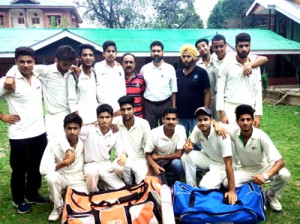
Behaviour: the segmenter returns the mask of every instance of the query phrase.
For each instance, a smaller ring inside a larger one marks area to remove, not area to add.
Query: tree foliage
[[[110,28],[203,28],[203,22],[200,17],[196,14],[194,6],[194,0],[116,0],[76,0],[75,2],[78,7],[84,8],[85,11],[83,17],[88,20],[99,26]]]
[[[255,0],[219,0],[218,2],[213,9],[208,19],[208,28],[247,28],[251,27],[252,18],[250,17],[246,17],[246,13],[249,8],[254,1]]]

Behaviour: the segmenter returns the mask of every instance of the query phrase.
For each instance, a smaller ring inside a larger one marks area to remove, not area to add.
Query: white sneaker
[[[48,218],[48,221],[53,221],[53,222],[58,220],[60,217],[61,216],[63,207],[58,207],[60,208],[54,208],[50,214]]]
[[[266,192],[266,197],[270,206],[273,210],[277,212],[281,212],[282,210],[282,206],[280,202],[279,201],[276,196],[271,194],[270,189],[267,189]]]

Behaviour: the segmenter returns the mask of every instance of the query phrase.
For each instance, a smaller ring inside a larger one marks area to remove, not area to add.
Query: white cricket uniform
[[[114,170],[116,169],[122,171],[122,167],[118,166],[115,159],[113,165],[110,160],[111,158],[111,151],[113,147],[116,151],[117,157],[121,154],[126,152],[124,145],[119,133],[113,133],[111,129],[110,131],[104,135],[101,132],[99,128],[92,125],[81,127],[81,131],[80,135],[84,142],[84,158],[85,162],[84,169],[84,173],[86,180],[89,192],[95,192],[99,190],[97,186],[99,179],[104,183],[106,189],[117,189],[125,186],[124,182],[117,175]]]
[[[114,110],[114,112],[118,111],[119,109],[118,99],[123,96],[126,95],[126,87],[124,71],[121,65],[116,62],[115,63],[114,67],[109,67],[104,59],[103,61],[96,63],[94,67],[97,77],[98,84],[97,87],[97,92],[98,100],[100,104],[108,104],[112,106]]]
[[[175,70],[173,66],[169,64],[164,62],[158,67],[153,64],[153,62],[150,62],[142,67],[141,69],[141,73],[144,77],[144,79],[146,84],[146,88],[144,93],[144,97],[148,100],[154,102],[161,101],[166,99],[172,96],[172,92],[173,93],[177,92],[177,83],[176,74]]]
[[[0,96],[3,96],[7,102],[9,110],[9,114],[13,115],[17,115],[20,117],[20,121],[13,124],[8,124],[8,137],[15,140],[19,139],[23,139],[35,137],[45,133],[45,125],[43,116],[42,97],[42,86],[40,80],[37,78],[38,74],[33,71],[31,79],[31,84],[29,84],[26,78],[17,70],[15,74],[16,90],[13,92],[8,92],[4,89],[4,85],[5,77],[0,78]]]
[[[84,124],[88,124],[96,122],[97,120],[96,110],[98,105],[96,88],[97,84],[93,71],[90,76],[86,75],[83,70],[78,78],[78,82],[77,85],[73,75],[69,75],[67,79],[68,104],[69,108],[71,112],[78,112],[82,119]]]
[[[206,138],[202,133],[200,129],[196,125],[193,130],[190,137],[191,141],[195,144],[201,142],[202,147],[201,151],[197,150],[193,150],[189,153],[185,153],[185,163],[184,163],[186,178],[186,182],[192,186],[196,186],[196,169],[200,168],[203,170],[210,170],[203,177],[199,185],[201,187],[208,189],[219,189],[221,185],[226,177],[226,174],[224,161],[224,157],[232,157],[232,149],[230,137],[228,136],[224,139],[220,136],[216,134],[214,127],[211,124],[209,136]]]
[[[69,187],[76,190],[76,191],[88,193],[87,187],[83,173],[83,165],[84,161],[83,156],[83,144],[82,140],[78,139],[77,145],[75,149],[75,161],[71,165],[63,167],[63,168],[56,170],[56,165],[64,160],[65,153],[70,147],[69,143],[66,138],[62,138],[62,139],[49,142],[46,148],[41,161],[40,168],[40,173],[45,176],[48,186],[49,194],[49,198],[54,202],[54,208],[60,208],[63,204],[63,199],[61,194],[63,189]]]
[[[268,170],[273,166],[275,162],[281,159],[282,157],[277,149],[267,134],[260,129],[254,128],[252,134],[250,138],[245,146],[240,136],[240,128],[230,125],[223,125],[230,134],[231,138],[235,145],[235,151],[239,159],[241,164],[241,168],[235,171],[235,176],[236,188],[248,182],[252,181],[253,175],[260,174]],[[288,181],[290,176],[290,172],[286,168],[282,168],[277,175],[272,176],[272,185],[271,190],[276,196],[281,197],[281,196]],[[224,184],[226,187],[228,184],[226,180],[225,179]]]
[[[224,63],[220,68],[218,76],[217,97],[216,107],[217,111],[225,111],[230,124],[236,124],[235,109],[238,105],[244,104],[246,103],[251,106],[256,110],[256,115],[262,115],[262,88],[260,68],[259,67],[252,69],[252,74],[248,77],[243,75],[243,71],[244,67],[240,63],[235,60],[233,60],[226,63]]]
[[[128,130],[123,123],[121,116],[114,118],[114,123],[118,126],[120,134],[126,148],[128,154],[128,158],[124,167],[123,172],[123,177],[126,184],[129,185],[133,183],[132,173],[134,175],[136,184],[140,183],[145,177],[148,171],[148,164],[145,155],[144,148],[148,138],[150,131],[150,127],[149,123],[145,119],[134,116],[134,125]]]
[[[210,108],[212,113],[212,117],[217,120],[219,120],[219,117],[216,110],[216,98],[215,100],[216,95],[217,83],[218,73],[216,73],[216,68],[215,70],[214,63],[212,57],[211,57],[209,62],[207,66],[204,63],[201,58],[197,61],[196,65],[206,70],[208,74],[210,82],[210,86],[211,98]]]
[[[145,147],[145,151],[146,153],[150,153],[154,152],[160,155],[166,155],[174,153],[178,150],[183,149],[183,145],[185,144],[186,137],[185,128],[181,125],[177,124],[175,128],[175,131],[171,139],[166,136],[163,129],[164,125],[162,125],[154,129],[152,129],[148,138],[147,143]],[[166,164],[168,161],[163,159],[162,164]]]

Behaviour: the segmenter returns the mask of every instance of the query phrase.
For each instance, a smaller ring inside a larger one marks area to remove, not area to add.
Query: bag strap
[[[147,191],[148,187],[148,184],[143,181],[140,184],[131,186],[129,187],[125,187],[113,192],[116,192],[122,190],[126,190],[130,192],[132,192],[138,189],[142,189],[138,192],[130,193],[128,195],[114,199],[108,200],[103,200],[98,203],[93,202],[92,199],[92,197],[96,194],[91,194],[89,197],[90,206],[99,207],[107,206],[111,206],[128,202],[135,200],[139,200]]]
[[[201,193],[203,195],[207,195],[212,192],[217,190],[213,190],[199,189],[195,189],[191,191],[190,196],[189,203],[189,207],[193,207],[195,203],[196,196],[196,192]]]

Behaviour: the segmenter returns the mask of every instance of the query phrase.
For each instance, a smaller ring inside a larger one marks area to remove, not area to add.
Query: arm
[[[204,92],[204,106],[208,108],[210,107],[211,99],[211,93],[210,89],[205,89]]]
[[[172,103],[172,107],[175,108],[176,108],[176,92],[173,92],[171,97]]]
[[[156,153],[153,153],[152,156],[153,160],[167,160],[180,159],[183,153],[183,150],[181,149],[173,153],[165,155],[160,155]]]
[[[152,156],[152,153],[146,153],[146,159],[148,163],[153,170],[156,175],[161,175],[161,172],[165,172],[165,170],[155,162]]]
[[[260,185],[263,184],[270,178],[274,175],[276,174],[284,167],[285,163],[283,159],[278,159],[280,160],[276,161],[274,165],[268,170],[264,172],[264,173],[268,175],[270,177],[267,179],[265,179],[263,174],[257,174],[253,176],[253,182]]]
[[[226,79],[227,74],[225,72],[225,65],[221,65],[219,71],[217,83],[217,87],[216,104],[216,110],[219,111],[220,119],[221,122],[224,123],[228,124],[229,122],[224,109],[224,95],[225,91]]]
[[[237,196],[235,190],[235,184],[234,173],[232,165],[232,156],[228,156],[223,158],[224,160],[226,172],[226,174],[228,182],[228,192],[225,193],[225,197],[228,198],[229,204],[235,204],[235,203],[237,200]]]
[[[15,124],[20,121],[20,117],[18,115],[4,114],[0,112],[0,120],[5,123],[14,124]]]
[[[55,172],[56,171],[64,167],[69,166],[75,161],[75,154],[74,150],[67,150],[65,153],[65,155],[63,161],[56,164],[55,168]]]
[[[260,126],[260,117],[263,113],[263,109],[262,94],[262,84],[261,77],[260,68],[257,69],[259,70],[255,72],[259,73],[255,75],[257,75],[257,89],[255,103],[255,116],[254,121],[253,123],[254,127],[259,128]]]
[[[253,60],[252,60],[246,65],[245,66],[243,70],[243,75],[246,76],[250,76],[252,73],[252,69],[255,68],[256,68],[264,64],[268,61],[268,58],[264,56],[255,56],[257,57]]]
[[[78,82],[77,84],[73,76],[73,75],[70,74],[67,79],[67,88],[68,106],[69,108],[72,113],[74,112],[78,112],[78,103],[79,99],[77,95]]]

